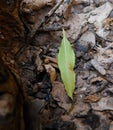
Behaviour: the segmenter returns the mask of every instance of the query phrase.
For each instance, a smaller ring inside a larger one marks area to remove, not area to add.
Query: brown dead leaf
[[[51,82],[55,81],[56,77],[56,71],[50,64],[46,64],[44,65],[46,69],[46,71],[50,74],[50,78]]]
[[[88,95],[87,97],[86,95],[85,102],[96,102],[100,100],[100,97],[96,95]]]
[[[74,103],[74,107],[70,113],[70,116],[72,117],[79,116],[77,117],[88,115],[86,114],[90,111],[90,107],[87,103],[81,102],[79,102],[75,104]]]
[[[45,57],[44,61],[46,65],[47,64],[50,63],[52,67],[57,68],[58,70],[58,66],[57,59],[49,56],[43,56]]]
[[[92,78],[90,81],[91,84],[93,84],[97,82],[105,82],[107,81],[103,78],[99,76],[98,77]]]
[[[103,21],[103,25],[104,29],[108,30],[112,30],[113,28],[113,18],[107,18]]]
[[[81,0],[66,0],[68,1],[57,0],[57,4],[59,2],[60,3],[61,2],[60,6],[59,7],[57,11],[56,9],[56,12],[54,13],[56,13],[60,16],[62,16],[63,15],[65,19],[68,18],[69,14],[70,16],[71,8],[75,5],[82,4],[83,3],[87,3],[87,1]]]
[[[93,103],[91,103],[91,106],[94,111],[95,110],[102,111],[109,110],[113,110],[113,97],[104,97],[102,98],[97,102]]]
[[[94,59],[92,59],[91,62],[92,66],[102,75],[105,75],[106,74],[106,70],[103,68],[105,67],[103,67]]]
[[[37,52],[36,57],[35,63],[37,67],[37,71],[40,72],[44,71],[43,70],[42,61],[38,53]]]
[[[69,110],[71,106],[71,102],[70,102],[68,97],[65,91],[64,86],[61,82],[54,81],[52,85],[53,87],[52,91],[52,95],[54,100],[57,101],[57,102],[59,106],[67,111],[69,111]]]
[[[48,61],[52,62],[53,63],[57,64],[57,59],[49,56],[45,56],[45,62]]]

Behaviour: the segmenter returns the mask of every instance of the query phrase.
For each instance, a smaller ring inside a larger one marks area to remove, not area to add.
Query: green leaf
[[[66,35],[65,31],[63,29],[63,38],[61,44],[61,46],[59,50],[58,59],[58,64],[60,71],[62,80],[64,84],[65,88],[66,91],[69,97],[73,100],[73,94],[75,87],[75,73],[73,69],[75,64],[75,55],[73,50],[70,44],[70,43],[67,38]]]

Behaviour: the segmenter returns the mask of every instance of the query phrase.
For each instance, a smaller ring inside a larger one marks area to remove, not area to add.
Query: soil
[[[93,1],[85,0],[47,0],[43,1],[37,0],[0,0],[0,67],[0,130],[69,130],[113,130],[113,63],[113,40],[112,36],[113,32],[113,0],[91,0]],[[75,89],[73,95],[73,101],[68,97],[63,83],[61,77],[58,65],[58,54],[62,38],[62,29],[64,28],[68,37],[76,56],[76,61],[74,70],[76,77]]]

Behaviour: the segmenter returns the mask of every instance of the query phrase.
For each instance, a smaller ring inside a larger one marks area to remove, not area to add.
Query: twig
[[[47,59],[51,62],[57,64],[57,59],[49,56],[45,56],[43,57]]]
[[[64,0],[62,0],[54,6],[49,12],[47,16],[49,17],[52,16],[53,13],[57,10],[60,5],[60,3],[61,5]]]
[[[63,27],[65,30],[66,30],[70,28],[69,26],[51,26],[47,27],[40,28],[36,31],[46,31],[44,32],[48,31],[46,32],[51,31],[61,31]]]

